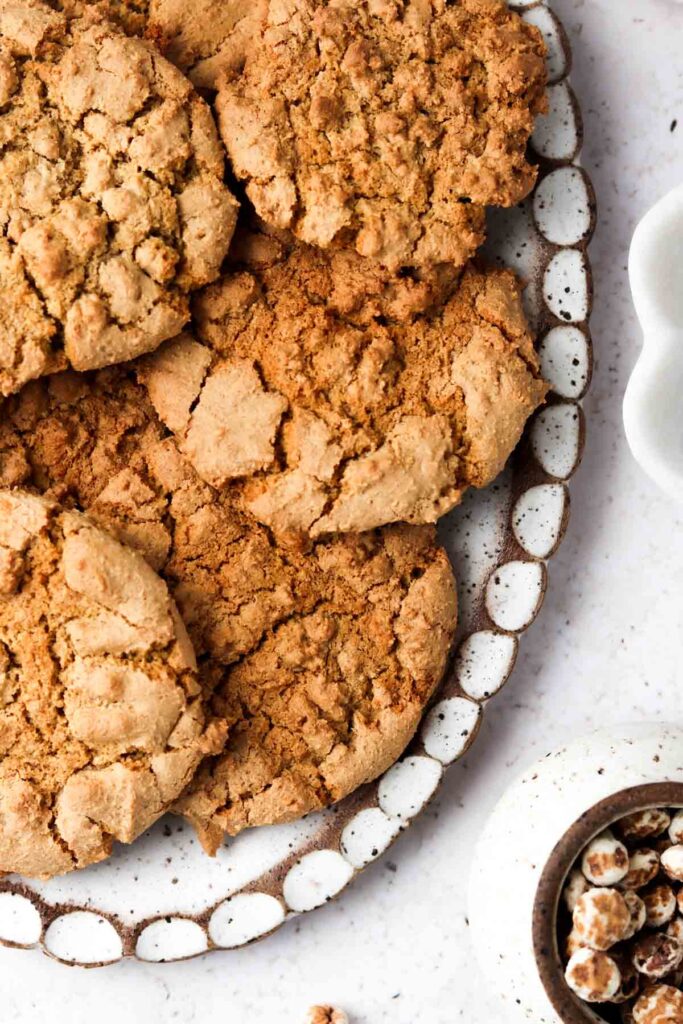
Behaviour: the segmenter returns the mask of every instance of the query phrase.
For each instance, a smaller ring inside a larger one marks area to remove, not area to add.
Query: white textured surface
[[[551,566],[549,592],[540,618],[523,640],[511,684],[491,704],[472,754],[448,773],[436,800],[418,822],[342,898],[251,948],[173,966],[125,963],[96,972],[65,968],[35,953],[0,949],[4,1022],[42,1022],[49,1015],[78,1024],[158,1019],[201,1024],[212,1017],[255,1024],[302,1024],[307,1006],[317,1001],[343,1004],[355,1024],[505,1024],[496,1002],[489,997],[474,965],[465,918],[466,879],[474,840],[511,775],[549,748],[595,725],[638,718],[667,719],[683,718],[683,693],[679,652],[683,618],[680,599],[683,564],[683,511],[661,496],[631,461],[621,429],[621,397],[641,340],[628,296],[624,262],[634,224],[657,198],[680,181],[683,140],[683,84],[678,70],[683,32],[683,8],[665,0],[555,0],[574,47],[573,85],[581,100],[587,135],[584,159],[599,195],[601,221],[591,250],[596,288],[596,310],[592,325],[597,357],[596,377],[587,401],[588,443],[583,466],[571,484],[572,514],[568,536]],[[675,117],[681,121],[675,133],[668,130]]]

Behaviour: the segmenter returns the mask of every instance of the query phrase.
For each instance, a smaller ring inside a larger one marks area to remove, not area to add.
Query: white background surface
[[[679,666],[683,628],[683,509],[660,497],[633,464],[621,430],[620,400],[641,339],[630,306],[626,275],[627,246],[636,220],[660,195],[683,180],[683,6],[669,0],[555,0],[574,47],[573,83],[584,112],[586,139],[584,159],[598,192],[599,226],[592,248],[597,303],[592,323],[597,362],[594,384],[586,404],[589,434],[584,464],[572,484],[572,516],[567,539],[550,567],[550,589],[540,619],[525,638],[513,679],[487,712],[483,730],[470,756],[450,770],[440,795],[425,816],[335,903],[285,926],[277,935],[248,949],[172,966],[125,963],[98,972],[65,968],[36,953],[0,949],[0,1021],[88,1024],[218,1020],[223,1024],[302,1024],[309,1004],[322,1001],[344,1006],[355,1024],[502,1024],[500,1009],[485,990],[473,960],[467,933],[465,892],[472,847],[487,815],[513,774],[552,747],[599,724],[636,719],[683,720],[683,672]],[[500,870],[505,871],[505,850],[500,851]]]

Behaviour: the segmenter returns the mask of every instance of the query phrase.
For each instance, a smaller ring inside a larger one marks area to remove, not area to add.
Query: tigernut
[[[661,863],[662,867],[669,878],[679,882],[683,882],[683,845],[678,844],[671,847],[662,854],[661,859]]]
[[[645,905],[642,899],[633,891],[627,891],[622,894],[631,916],[631,923],[627,933],[623,939],[630,939],[645,926],[647,917],[647,913]]]
[[[565,904],[570,913],[573,913],[575,907],[578,900],[590,887],[590,885],[581,871],[576,868],[570,872],[563,890],[563,896]]]
[[[576,931],[576,929],[572,929],[565,941],[565,959],[568,960],[572,957],[577,950],[581,948],[586,948],[586,943],[581,938]]]
[[[605,831],[590,842],[586,848],[582,857],[581,868],[585,877],[595,885],[606,886],[612,886],[622,881],[629,869],[629,856],[626,848],[610,831]]]
[[[308,1012],[306,1020],[306,1024],[349,1024],[349,1019],[347,1015],[343,1010],[330,1006],[319,1005],[311,1007]]]
[[[655,879],[659,871],[660,863],[660,857],[656,851],[648,848],[634,850],[630,855],[628,872],[619,885],[626,890],[636,890],[642,888]]]
[[[683,947],[671,936],[661,933],[656,933],[640,939],[634,944],[632,954],[632,961],[637,971],[649,978],[658,980],[667,976],[677,969],[683,959]]]
[[[683,843],[683,810],[679,810],[673,817],[670,824],[668,832],[670,838],[673,843],[679,844]]]
[[[641,977],[626,953],[616,953],[612,950],[609,955],[615,962],[619,968],[621,979],[619,988],[610,1001],[617,1004],[621,1004],[633,1000],[637,995],[640,989],[641,981]]]
[[[574,953],[566,967],[565,978],[568,985],[577,996],[587,1002],[610,1002],[618,992],[621,984],[621,975],[615,960],[605,953],[585,948],[581,948]]]
[[[677,902],[676,895],[670,885],[663,883],[653,887],[646,891],[641,893],[641,898],[645,904],[646,912],[646,923],[649,927],[658,928],[668,923],[673,917],[677,908]]]
[[[652,808],[628,815],[621,819],[616,826],[623,839],[630,840],[639,840],[661,835],[669,826],[672,819],[666,810]]]
[[[658,985],[649,988],[642,994],[633,1007],[633,1019],[636,1024],[681,1024],[683,1020],[683,993],[668,985]]]
[[[610,888],[593,888],[581,896],[577,902],[573,915],[574,928],[580,940],[593,949],[604,951],[625,938],[629,933],[632,922],[631,912],[622,893]]]

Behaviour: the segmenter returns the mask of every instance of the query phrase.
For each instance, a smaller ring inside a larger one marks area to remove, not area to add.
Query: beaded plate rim
[[[582,459],[586,424],[580,404],[591,382],[592,350],[589,322],[592,305],[592,280],[587,248],[595,226],[595,198],[590,179],[579,163],[583,135],[580,108],[568,82],[572,54],[564,28],[547,0],[511,0],[511,6],[543,30],[549,44],[551,114],[564,122],[537,130],[531,144],[539,163],[539,177],[528,203],[530,223],[541,258],[533,281],[537,296],[545,296],[538,315],[539,343],[544,371],[555,386],[545,407],[534,416],[511,463],[511,490],[504,537],[465,634],[460,635],[449,671],[408,750],[384,776],[347,797],[309,840],[267,872],[200,913],[150,917],[131,927],[114,914],[69,903],[54,903],[40,896],[27,881],[0,880],[0,945],[23,948],[40,947],[47,955],[70,965],[102,966],[130,956],[142,961],[177,962],[214,950],[238,948],[266,937],[294,915],[314,909],[335,897],[418,816],[436,792],[448,766],[463,757],[476,739],[487,702],[504,686],[513,671],[520,638],[541,610],[547,582],[547,563],[562,542],[569,516],[569,482]],[[544,198],[558,182],[557,171],[569,178],[582,197],[573,213],[584,223],[576,238],[567,237],[567,221],[543,229]],[[553,281],[570,280],[569,272],[582,274],[574,309],[557,309],[558,296],[548,294]],[[553,357],[567,360],[573,351],[581,378],[559,388]],[[534,534],[532,525],[544,504],[552,503],[554,519],[549,535]],[[89,960],[70,951],[70,929],[92,948]],[[20,924],[13,938],[3,934],[2,904]],[[516,608],[504,599],[506,591],[526,595],[526,605]],[[573,119],[574,142],[560,139],[569,119]]]

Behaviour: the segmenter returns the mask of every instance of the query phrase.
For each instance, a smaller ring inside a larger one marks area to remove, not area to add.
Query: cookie
[[[70,17],[82,15],[94,7],[105,17],[122,27],[128,34],[145,36],[154,42],[163,54],[184,73],[198,89],[216,91],[219,79],[227,73],[241,70],[266,13],[267,0],[194,0],[189,4],[183,0],[49,0],[50,6],[63,11]]]
[[[209,108],[177,69],[159,55],[153,45],[91,18],[69,19],[39,2],[3,0],[0,12],[0,395],[15,392],[27,381],[70,365],[80,370],[103,366],[148,352],[179,331],[188,318],[188,292],[216,278],[235,226],[237,203],[223,183],[224,158]]]
[[[140,555],[126,548],[83,516],[24,490],[0,491],[0,871],[47,878],[103,860],[111,853],[113,841],[130,842],[160,816],[188,784],[211,739],[204,731],[204,708],[193,649],[165,585]],[[213,742],[225,735],[213,725]]]
[[[6,404],[0,428],[0,480],[22,481],[76,503],[128,544],[140,550],[168,583],[197,650],[203,687],[213,693],[211,708],[231,727],[226,749],[203,768],[177,809],[195,824],[206,847],[214,851],[224,833],[235,834],[247,826],[285,821],[334,802],[387,769],[408,743],[444,670],[455,627],[456,595],[450,564],[431,527],[396,526],[364,534],[335,537],[302,547],[285,545],[202,480],[181,454],[130,370],[115,367],[91,376],[64,374],[29,386],[20,397]]]
[[[133,36],[145,36],[149,17],[149,0],[44,0],[52,9],[66,15],[69,19],[95,16],[98,19],[108,21],[119,27],[127,34]]]
[[[150,0],[146,31],[150,36],[158,41],[165,55],[186,74],[196,87],[214,91],[219,81],[226,73],[240,71],[243,67],[250,49],[255,43],[261,24],[265,17],[267,0],[195,0],[191,5],[184,0]]]
[[[537,172],[525,157],[535,115],[545,110],[545,50],[540,33],[499,0],[271,0],[243,71],[224,76],[215,104],[221,133],[234,169],[259,215],[274,226],[291,229],[302,241],[322,247],[343,244],[392,268],[447,262],[463,265],[484,238],[484,206],[517,204],[532,188]]]
[[[498,475],[519,440],[528,417],[544,399],[546,388],[522,307],[520,283],[510,271],[469,265],[462,275],[395,276],[370,268],[355,253],[328,253],[298,244],[289,249],[276,238],[258,234],[240,239],[232,258],[245,261],[199,294],[194,303],[195,338],[184,333],[141,362],[139,373],[161,418],[176,435],[180,449],[210,485],[230,489],[247,511],[279,534],[302,533],[315,538],[334,531],[362,531],[396,521],[432,523],[456,505],[469,486],[484,487]]]

